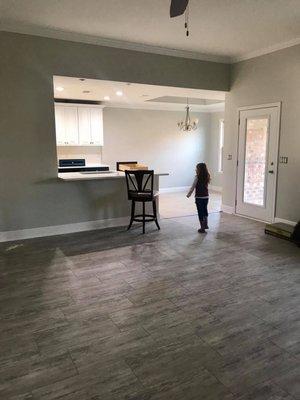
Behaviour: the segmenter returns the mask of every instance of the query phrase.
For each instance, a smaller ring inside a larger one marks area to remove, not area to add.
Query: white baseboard
[[[185,191],[187,192],[190,188],[190,186],[183,186],[181,187],[176,187],[160,188],[159,191],[160,193],[164,193],[179,192]],[[209,189],[210,189],[217,192],[222,192],[222,187],[220,186],[209,185]]]
[[[33,238],[49,236],[72,233],[86,231],[101,229],[112,227],[122,226],[127,225],[129,221],[129,217],[120,217],[122,218],[117,218],[100,220],[90,221],[60,225],[35,228],[10,231],[0,232],[0,242],[4,242],[11,241],[28,239]]]
[[[234,214],[234,207],[223,204],[221,206],[221,211],[229,214]]]
[[[294,226],[298,223],[297,222],[291,221],[288,220],[275,217],[275,223],[283,223]]]
[[[159,191],[161,193],[166,193],[177,192],[188,191],[190,187],[191,186],[184,186],[180,187],[174,187],[160,188]]]

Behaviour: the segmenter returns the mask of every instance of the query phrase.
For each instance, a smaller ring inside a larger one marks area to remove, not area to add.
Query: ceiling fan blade
[[[185,11],[188,4],[189,0],[171,0],[170,11],[170,17],[176,17],[183,14]]]

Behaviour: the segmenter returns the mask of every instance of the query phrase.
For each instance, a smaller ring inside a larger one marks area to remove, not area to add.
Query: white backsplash
[[[86,164],[101,164],[102,162],[102,149],[99,145],[99,147],[91,146],[58,146],[57,149],[57,158],[60,159],[64,159],[83,158],[86,160]]]

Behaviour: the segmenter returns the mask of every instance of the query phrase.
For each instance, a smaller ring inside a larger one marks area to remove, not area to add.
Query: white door
[[[79,132],[79,144],[82,145],[90,145],[91,143],[91,119],[90,108],[86,107],[78,107],[78,112]]]
[[[90,109],[91,117],[91,144],[94,145],[99,145],[103,146],[103,114],[102,109],[98,108],[92,108]]]
[[[236,208],[236,213],[268,222],[272,222],[274,217],[275,207],[277,169],[279,127],[280,109],[280,105],[274,106],[260,108],[244,109],[240,111],[239,120],[239,134],[238,157]]]
[[[78,145],[79,141],[78,132],[78,120],[77,107],[64,107],[64,113],[65,131],[66,143],[64,144],[71,145]]]

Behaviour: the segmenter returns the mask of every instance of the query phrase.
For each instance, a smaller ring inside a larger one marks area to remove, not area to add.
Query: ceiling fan
[[[185,13],[187,7],[189,2],[189,0],[171,0],[170,11],[170,16],[171,18],[179,16]]]
[[[189,0],[171,0],[170,9],[170,16],[171,18],[179,16],[185,14],[185,24],[184,24],[186,31],[186,36],[189,36],[188,24],[189,20],[189,9],[188,4],[189,6]]]

